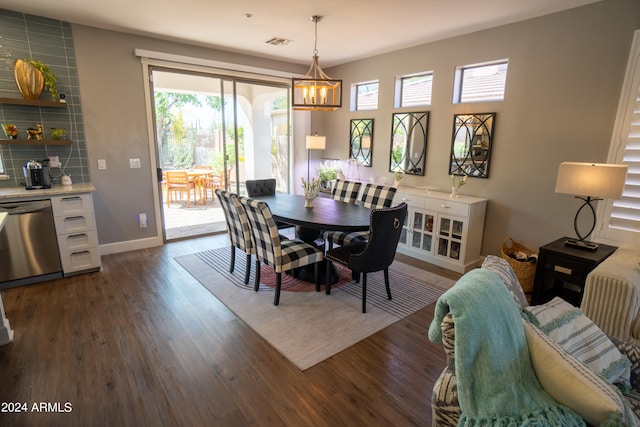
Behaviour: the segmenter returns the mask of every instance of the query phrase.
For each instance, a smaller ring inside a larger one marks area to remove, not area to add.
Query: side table
[[[559,296],[574,305],[579,306],[581,302],[587,275],[599,264],[613,253],[618,247],[600,244],[596,251],[587,251],[566,246],[564,242],[570,238],[564,237],[539,248],[538,261],[535,276],[531,304],[535,305],[544,303],[555,297]]]

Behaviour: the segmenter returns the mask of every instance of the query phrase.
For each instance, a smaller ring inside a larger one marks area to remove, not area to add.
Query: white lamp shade
[[[324,136],[312,135],[306,137],[306,149],[315,150],[324,150],[326,146],[326,137]]]
[[[605,164],[570,162],[562,162],[559,167],[555,191],[556,193],[560,193],[583,196],[607,199],[619,199],[622,194],[625,182],[627,171],[627,165],[619,164]]]

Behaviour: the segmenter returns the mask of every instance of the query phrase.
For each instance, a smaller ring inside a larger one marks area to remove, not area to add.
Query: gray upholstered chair
[[[254,291],[259,291],[260,275],[260,262],[264,263],[273,268],[276,274],[276,287],[274,301],[274,305],[278,305],[281,291],[281,273],[309,265],[314,265],[316,291],[320,291],[318,263],[323,260],[323,252],[314,246],[297,240],[284,239],[279,234],[275,221],[267,204],[259,201],[242,197],[238,197],[247,214],[252,235],[252,242],[255,251],[256,267]]]
[[[332,191],[332,198],[337,201],[355,204],[358,197],[359,191],[362,183],[358,182],[345,180],[337,180],[334,187]]]
[[[358,204],[367,208],[376,209],[386,207],[390,207],[397,189],[393,187],[368,183],[363,190],[361,198]],[[368,231],[362,232],[329,232],[325,233],[325,239],[328,243],[328,249],[333,249],[333,244],[344,245],[353,242],[363,242],[367,240],[369,233]]]
[[[216,189],[215,193],[218,197],[224,213],[231,246],[230,272],[233,273],[235,266],[235,248],[243,250],[246,255],[246,265],[244,282],[246,285],[249,281],[251,266],[251,254],[254,252],[251,239],[251,232],[249,226],[249,222],[245,210],[238,199],[237,195],[220,189]]]
[[[355,276],[357,282],[362,273],[362,313],[366,312],[367,273],[384,271],[385,284],[388,300],[392,299],[390,288],[388,268],[394,260],[396,250],[407,212],[407,203],[401,203],[397,207],[374,209],[371,213],[369,237],[368,241],[356,241],[327,251],[325,256],[326,262],[326,278],[330,277],[331,262],[336,262],[349,268]],[[330,280],[326,282],[326,294],[330,295],[331,287]]]
[[[249,198],[258,197],[272,195],[276,195],[276,179],[260,179],[258,180],[246,180],[245,184],[248,196]]]

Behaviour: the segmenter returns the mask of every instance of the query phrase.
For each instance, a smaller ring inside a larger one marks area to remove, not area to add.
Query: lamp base
[[[597,250],[599,245],[595,243],[587,241],[576,239],[569,239],[565,240],[565,246],[567,246],[582,250],[590,251],[593,252]]]

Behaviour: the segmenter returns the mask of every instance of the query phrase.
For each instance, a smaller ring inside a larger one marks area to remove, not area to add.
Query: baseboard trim
[[[106,255],[125,252],[136,250],[145,249],[153,247],[162,246],[163,242],[161,237],[152,237],[154,238],[149,238],[119,242],[107,244],[100,245],[100,255]]]

